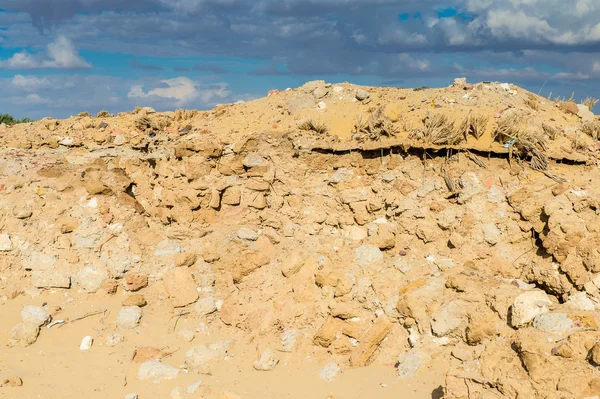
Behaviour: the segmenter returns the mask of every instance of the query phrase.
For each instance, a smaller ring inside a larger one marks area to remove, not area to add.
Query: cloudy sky
[[[600,0],[199,0],[0,0],[0,113],[39,118],[46,116],[66,117],[84,110],[95,113],[104,108],[112,112],[131,110],[136,105],[149,105],[161,110],[180,108],[208,108],[221,103],[264,96],[268,90],[299,86],[308,80],[321,79],[331,82],[349,81],[360,84],[404,87],[449,85],[454,77],[465,76],[472,82],[489,80],[515,83],[537,93],[570,96],[573,91],[577,99],[600,94]]]

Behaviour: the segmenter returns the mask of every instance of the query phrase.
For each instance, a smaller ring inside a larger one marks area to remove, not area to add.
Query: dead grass
[[[399,131],[392,120],[384,114],[384,107],[380,107],[371,114],[366,122],[362,120],[362,116],[357,116],[357,120],[354,127],[354,134],[360,136],[365,135],[372,140],[377,140],[384,136],[387,137],[394,137]]]
[[[531,157],[530,164],[531,168],[536,170],[543,171],[547,170],[549,165],[549,159],[545,153],[547,146],[545,138],[540,132],[533,128],[529,127],[528,119],[522,114],[517,113],[513,113],[502,118],[494,135],[494,140],[509,146],[511,155],[514,147],[522,155]]]
[[[584,133],[596,140],[600,139],[600,121],[596,120],[592,122],[588,122],[584,123],[582,130]]]
[[[464,131],[460,129],[456,129],[451,121],[443,114],[439,114],[429,115],[429,113],[423,121],[424,127],[423,135],[426,143],[437,145],[455,145],[460,143],[464,138]]]
[[[298,125],[298,129],[305,131],[310,131],[314,132],[318,134],[326,134],[328,131],[326,124],[322,122],[318,122],[312,119],[307,119],[307,120],[303,122]]]
[[[178,122],[181,121],[185,121],[193,118],[198,114],[198,110],[193,110],[177,109],[174,116],[174,120]]]
[[[588,97],[584,100],[583,104],[584,104],[591,112],[595,106],[600,100],[592,97]]]
[[[135,126],[138,130],[145,131],[149,129],[156,130],[160,131],[169,126],[170,126],[171,122],[169,118],[165,117],[161,117],[152,119],[147,116],[142,116],[135,120]]]
[[[97,115],[97,118],[113,117],[114,115],[105,110],[101,110]]]
[[[542,128],[544,132],[548,137],[551,140],[555,140],[559,135],[559,133],[557,129],[553,127],[546,124],[542,124]]]
[[[489,118],[481,115],[477,116],[472,116],[470,113],[463,121],[459,129],[463,133],[465,140],[469,134],[474,136],[475,138],[479,139],[485,132]]]
[[[530,108],[535,111],[537,111],[539,110],[540,106],[539,102],[536,96],[530,93],[528,93],[528,97],[525,101],[525,104]]]
[[[81,112],[76,116],[79,118],[88,117],[92,117],[92,115],[88,112]]]

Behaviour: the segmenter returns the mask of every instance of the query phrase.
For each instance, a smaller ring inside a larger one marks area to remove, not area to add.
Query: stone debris
[[[333,381],[334,377],[339,373],[341,369],[340,368],[335,362],[329,362],[331,363],[327,363],[324,367],[320,369],[319,373],[319,377],[323,380],[327,382],[329,382]]]
[[[117,326],[122,329],[126,330],[136,328],[139,324],[140,320],[142,316],[142,310],[137,306],[126,306],[121,309],[118,314],[117,319]]]
[[[92,347],[93,343],[93,339],[91,336],[87,336],[83,338],[79,348],[80,350],[85,351],[89,350]]]
[[[170,380],[174,379],[179,375],[180,370],[170,365],[163,363],[159,360],[150,360],[140,365],[137,376],[138,379],[143,380],[151,380],[155,381]]]
[[[273,369],[279,362],[279,360],[274,351],[268,349],[263,351],[260,356],[253,364],[254,369],[261,371],[268,371]]]

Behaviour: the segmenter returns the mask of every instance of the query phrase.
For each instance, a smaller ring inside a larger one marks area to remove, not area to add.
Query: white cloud
[[[38,53],[32,54],[24,50],[19,53],[15,53],[11,58],[4,60],[0,60],[0,69],[18,69],[22,70],[43,69],[84,69],[92,67],[77,52],[72,42],[67,38],[63,36],[59,36],[56,40],[48,45],[45,54]]]
[[[176,100],[177,104],[181,105],[189,103],[195,100],[199,100],[205,103],[209,103],[218,98],[226,98],[230,93],[226,83],[220,83],[216,85],[202,87],[197,83],[186,77],[179,77],[160,81],[167,87],[158,87],[145,92],[142,85],[133,85],[128,94],[128,98],[145,98],[158,97]]]
[[[49,104],[50,100],[39,95],[35,93],[31,93],[33,94],[30,94],[25,97],[14,98],[13,101],[15,104],[26,105],[42,105]]]

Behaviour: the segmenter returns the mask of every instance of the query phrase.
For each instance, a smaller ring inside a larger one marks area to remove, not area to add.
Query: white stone
[[[413,349],[408,352],[400,355],[398,358],[398,364],[397,371],[398,377],[403,378],[409,378],[414,376],[431,358],[428,354]]]
[[[178,334],[179,336],[185,340],[185,341],[190,342],[195,338],[195,334],[193,330],[189,329],[183,329],[178,332]]]
[[[572,308],[584,311],[594,311],[595,307],[594,302],[587,296],[586,292],[579,292],[569,296],[568,300],[566,304]]]
[[[202,381],[200,380],[195,383],[190,385],[187,387],[186,392],[189,396],[190,395],[196,392],[200,387],[202,383]]]
[[[543,291],[536,290],[523,293],[518,296],[513,303],[511,310],[511,317],[510,322],[513,327],[521,327],[526,325],[530,322],[537,316],[548,312],[552,302]]]
[[[250,168],[262,166],[266,166],[267,162],[260,154],[256,153],[249,153],[242,161],[243,166],[247,168]]]
[[[248,228],[243,227],[239,229],[237,233],[237,237],[243,240],[254,241],[258,240],[259,236],[259,234],[255,231],[249,228]]]
[[[323,109],[327,108],[327,106],[325,102],[321,101],[317,104],[319,109]]]
[[[125,395],[124,399],[138,399],[138,394],[134,393],[130,393],[130,394]]]
[[[179,369],[167,364],[162,363],[160,360],[151,360],[142,364],[139,368],[137,378],[141,380],[146,380],[151,379],[155,381],[169,380],[173,379],[177,377],[179,373]]]
[[[462,306],[455,302],[451,302],[446,305],[438,309],[433,315],[431,325],[432,332],[438,337],[442,337],[457,329],[466,319],[466,312]]]
[[[493,246],[497,244],[499,240],[501,235],[501,231],[493,224],[489,223],[490,224],[485,224],[481,226],[482,231],[484,240],[489,244]]]
[[[82,340],[81,344],[80,345],[80,350],[85,351],[89,350],[92,347],[93,343],[93,338],[90,336],[85,336]]]
[[[327,382],[331,382],[335,376],[339,373],[340,369],[340,368],[335,362],[331,362],[327,364],[319,371],[319,377],[323,380]]]
[[[329,182],[333,184],[337,184],[348,180],[351,179],[354,174],[353,170],[352,169],[344,168],[338,168],[332,175],[329,180]]]
[[[368,232],[363,228],[354,225],[344,230],[344,236],[349,239],[353,241],[361,241],[367,238],[368,236]]]
[[[87,266],[77,272],[75,276],[75,280],[78,285],[87,292],[94,293],[98,291],[102,286],[108,277],[108,272],[103,268],[92,266]]]
[[[296,330],[292,329],[284,329],[281,336],[281,346],[283,351],[286,352],[291,352],[294,350],[296,343],[297,338],[297,334]]]
[[[171,391],[170,396],[171,399],[183,399],[184,396],[183,391],[181,387],[176,387]]]
[[[6,252],[12,250],[12,243],[10,238],[8,234],[0,234],[0,251]]]
[[[279,362],[279,360],[274,351],[268,349],[263,351],[259,359],[256,360],[253,364],[254,369],[261,371],[268,371],[273,369]]]
[[[113,347],[124,341],[124,336],[118,333],[114,333],[106,337],[106,341],[105,345],[108,347]]]
[[[123,307],[119,312],[117,318],[117,326],[122,329],[132,329],[136,328],[139,324],[140,320],[142,316],[142,311],[139,307],[135,306],[131,306],[127,307]]]
[[[383,258],[383,254],[381,250],[377,246],[368,244],[359,247],[355,250],[355,254],[354,259],[356,264],[361,267],[366,267],[371,265],[382,260]]]
[[[37,288],[70,288],[71,284],[71,272],[68,270],[44,269],[34,270],[31,275],[32,285]]]
[[[155,249],[154,254],[156,256],[172,256],[181,253],[181,247],[175,242],[167,239],[158,243]]]
[[[21,312],[21,316],[23,323],[28,324],[35,325],[37,328],[45,324],[51,320],[50,315],[41,307],[30,305],[26,305],[28,306],[24,306]]]
[[[213,313],[218,310],[217,305],[213,297],[209,296],[204,298],[199,299],[194,306],[194,310],[200,318],[205,315]]]
[[[205,344],[194,347],[188,350],[185,354],[185,363],[188,368],[198,371],[200,373],[205,374],[210,373],[212,366],[216,361],[224,359],[227,353],[233,344],[233,340],[223,340],[225,341],[220,341],[210,344]]]

